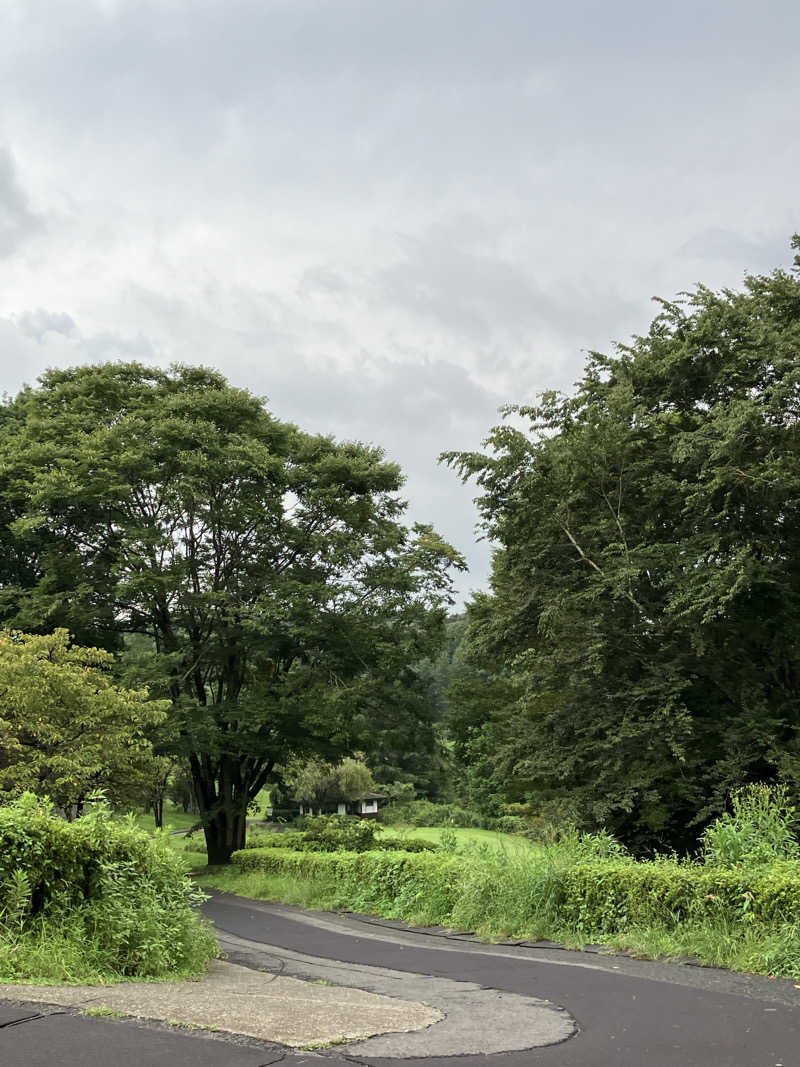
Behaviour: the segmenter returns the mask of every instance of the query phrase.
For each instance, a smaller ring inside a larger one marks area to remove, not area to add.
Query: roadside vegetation
[[[320,846],[320,832],[263,835],[233,857],[233,867],[201,874],[201,884],[247,896],[322,909],[347,909],[420,924],[471,930],[486,938],[550,939],[574,948],[595,943],[649,957],[693,958],[707,965],[800,978],[800,854],[794,831],[795,813],[783,789],[756,785],[734,795],[732,810],[708,827],[695,858],[666,855],[637,861],[607,833],[562,832],[558,840],[505,848],[495,842],[460,842],[450,827],[439,831],[439,842],[419,854],[396,849],[402,838],[374,833],[369,846],[355,850],[331,824],[327,849]]]
[[[57,816],[49,803],[26,793],[18,800],[0,807],[0,981],[44,983],[102,983],[114,981],[175,978],[200,974],[217,953],[216,938],[195,909],[202,896],[187,876],[185,864],[160,838],[154,838],[136,827],[132,819],[119,820],[103,804],[93,804],[91,811],[71,823]]]

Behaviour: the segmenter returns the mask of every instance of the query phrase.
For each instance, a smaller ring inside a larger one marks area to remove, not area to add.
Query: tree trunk
[[[164,800],[162,796],[153,801],[152,806],[156,829],[163,829],[163,818]]]
[[[243,771],[241,763],[225,759],[216,764],[202,754],[190,753],[189,757],[195,796],[203,825],[209,865],[229,865],[232,853],[244,847],[246,836],[246,819],[248,804],[261,788],[274,766],[273,760]]]
[[[238,813],[220,808],[212,816],[208,816],[208,821],[204,821],[204,832],[207,848],[209,865],[225,865],[229,864],[233,852],[244,847],[246,834],[246,813]]]

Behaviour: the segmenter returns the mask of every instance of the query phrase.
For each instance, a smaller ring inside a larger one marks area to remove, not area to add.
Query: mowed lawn
[[[536,844],[518,835],[483,829],[452,827],[383,827],[381,833],[388,837],[421,838],[439,844],[443,833],[455,835],[458,846],[481,845],[504,849],[505,851],[537,850]]]

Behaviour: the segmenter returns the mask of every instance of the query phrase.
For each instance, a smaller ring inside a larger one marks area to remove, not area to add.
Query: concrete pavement
[[[267,973],[263,967],[246,967],[214,960],[207,975],[193,981],[160,982],[128,982],[103,986],[36,986],[0,985],[0,1000],[23,994],[27,1002],[75,1008],[98,1015],[119,1015],[180,1025],[192,1029],[235,1034],[297,1048],[308,1048],[368,1038],[374,1035],[419,1030],[432,1026],[443,1018],[442,1012],[418,1002],[364,991],[356,986],[335,986],[324,976],[309,982],[284,975],[280,969]]]

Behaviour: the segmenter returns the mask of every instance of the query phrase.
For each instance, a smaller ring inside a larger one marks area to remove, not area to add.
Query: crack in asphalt
[[[36,1012],[24,1017],[20,1019],[14,1019],[4,1023],[0,1023],[0,1029],[5,1029],[33,1022],[38,1020],[60,1015],[70,1014],[63,1011],[53,1011],[51,1012]]]

